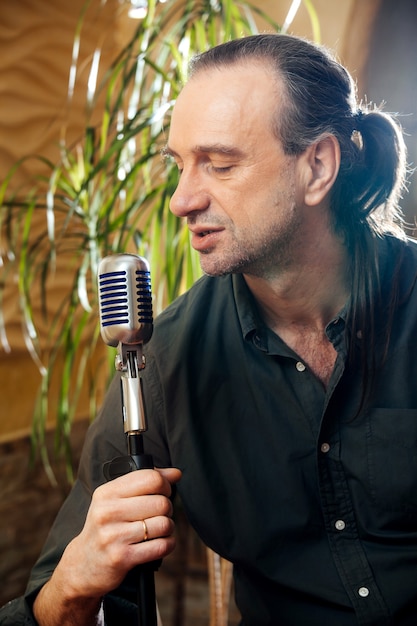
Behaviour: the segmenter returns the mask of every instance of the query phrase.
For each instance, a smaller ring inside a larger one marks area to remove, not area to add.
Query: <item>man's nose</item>
[[[188,217],[192,212],[201,211],[207,208],[209,204],[209,197],[207,192],[202,188],[202,182],[197,174],[192,171],[187,172],[183,170],[180,176],[178,184],[175,191],[171,197],[170,204],[170,209],[172,213],[178,217]]]

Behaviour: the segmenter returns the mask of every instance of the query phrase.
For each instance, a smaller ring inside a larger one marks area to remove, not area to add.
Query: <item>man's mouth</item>
[[[222,230],[223,229],[219,227],[209,228],[204,228],[203,225],[199,226],[190,224],[188,224],[188,227],[192,235],[198,237],[202,237],[218,232]]]
[[[214,247],[217,243],[221,232],[224,228],[209,228],[205,229],[202,227],[192,226],[192,224],[189,228],[191,235],[191,243],[194,249],[198,250],[197,251],[206,253]]]

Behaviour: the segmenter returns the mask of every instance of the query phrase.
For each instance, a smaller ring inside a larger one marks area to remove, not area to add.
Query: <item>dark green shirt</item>
[[[327,391],[298,356],[260,320],[255,304],[242,277],[204,278],[156,319],[153,337],[146,347],[147,361],[143,382],[149,427],[145,443],[157,466],[175,465],[184,472],[178,490],[190,520],[205,543],[234,563],[236,598],[245,626],[287,625],[302,626],[414,626],[417,622],[417,357],[417,246],[411,242],[406,248],[399,275],[398,305],[394,315],[391,341],[384,363],[375,370],[372,392],[361,408],[363,382],[362,369],[347,358],[347,335],[344,312],[329,324],[326,331],[338,354]],[[103,481],[102,463],[126,451],[120,412],[119,385],[114,382],[99,418],[92,425],[86,443],[77,482],[56,523],[42,556],[34,570],[28,591],[36,590],[49,577],[67,542],[81,530],[93,489]],[[382,293],[390,294],[394,262],[405,244],[392,239],[381,242]],[[386,311],[382,306],[374,350],[380,356]],[[358,332],[358,348],[363,340]]]

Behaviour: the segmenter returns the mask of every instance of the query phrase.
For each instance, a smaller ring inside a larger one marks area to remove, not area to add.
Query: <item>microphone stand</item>
[[[134,344],[130,345],[119,343],[116,358],[116,370],[121,371],[124,430],[127,436],[127,456],[116,458],[104,465],[103,469],[106,479],[110,480],[130,472],[142,469],[154,469],[152,455],[145,454],[144,450],[142,433],[147,430],[147,426],[142,393],[142,380],[138,372],[146,367],[141,344]],[[137,579],[137,586],[138,626],[157,626],[157,617],[154,572],[159,568],[160,561],[138,565],[134,569]]]

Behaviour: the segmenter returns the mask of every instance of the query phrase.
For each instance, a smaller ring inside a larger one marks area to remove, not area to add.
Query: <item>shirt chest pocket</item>
[[[367,449],[368,473],[371,496],[375,506],[381,510],[401,513],[406,518],[413,519],[415,524],[417,517],[417,409],[373,409],[368,415]]]

